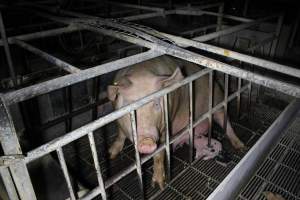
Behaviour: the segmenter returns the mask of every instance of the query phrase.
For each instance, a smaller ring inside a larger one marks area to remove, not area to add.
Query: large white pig
[[[180,61],[168,56],[161,56],[129,67],[117,73],[113,85],[108,86],[108,96],[114,105],[115,109],[119,108],[181,80],[186,76],[190,75],[202,69],[201,67],[191,63]],[[143,106],[136,111],[138,142],[138,149],[141,154],[149,154],[156,150],[158,143],[165,143],[165,127],[163,103],[163,98],[159,98]],[[169,117],[172,124],[170,133],[174,135],[188,125],[189,119],[189,93],[188,86],[184,86],[169,94]],[[221,143],[212,138],[212,145],[215,151],[214,153],[206,151],[207,137],[205,136],[208,130],[208,119],[199,124],[194,130],[195,137],[194,144],[197,157],[211,158],[221,150]],[[195,81],[194,86],[194,116],[196,120],[202,114],[208,111],[209,91],[208,74]],[[115,141],[109,150],[111,160],[115,158],[122,149],[126,138],[132,140],[132,132],[130,120],[130,114],[118,119],[118,135]],[[164,151],[154,156],[154,171],[152,181],[163,188],[165,179],[164,162]],[[226,133],[233,147],[238,150],[244,148],[244,144],[239,139],[234,132],[228,119]],[[214,104],[223,100],[224,94],[219,86],[216,82],[214,85]],[[224,122],[224,114],[222,109],[213,115],[213,119],[222,127]],[[188,143],[188,133],[182,140],[174,144],[173,147],[184,143]]]

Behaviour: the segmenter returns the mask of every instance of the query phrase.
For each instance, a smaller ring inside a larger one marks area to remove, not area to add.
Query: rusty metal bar
[[[64,70],[71,73],[76,73],[82,70],[78,69],[80,68],[75,67],[70,64],[66,63],[66,62],[59,59],[39,49],[20,40],[14,39],[13,38],[14,43],[23,48],[41,57],[51,63],[57,66],[62,68]]]
[[[164,94],[163,100],[164,110],[165,126],[166,142],[165,140],[166,149],[166,153],[167,171],[167,181],[169,182],[171,179],[171,166],[170,168],[171,162],[171,158],[170,141],[170,134],[169,121],[168,102],[168,98],[167,93],[165,96]]]
[[[88,136],[93,158],[96,171],[98,181],[99,185],[99,186],[101,190],[102,199],[105,200],[107,199],[107,197],[105,189],[105,185],[103,179],[101,169],[101,165],[100,167],[97,151],[94,137],[93,132],[89,132],[91,133],[88,133]]]
[[[70,195],[70,199],[72,200],[76,200],[76,198],[72,184],[71,180],[67,167],[65,159],[63,153],[62,147],[60,147],[57,150],[56,149],[57,153],[59,161],[60,164],[66,181],[67,183],[68,188]]]
[[[193,126],[194,120],[194,114],[193,97],[194,97],[193,92],[193,84],[192,80],[189,84],[189,159],[190,163],[192,163],[194,158],[194,130]]]
[[[135,160],[136,168],[138,176],[138,178],[140,189],[141,195],[141,199],[143,199],[145,198],[143,182],[142,171],[142,165],[140,156],[138,148],[138,138],[137,131],[136,114],[134,110],[130,112],[130,119],[131,123],[132,133],[133,142],[135,150]]]

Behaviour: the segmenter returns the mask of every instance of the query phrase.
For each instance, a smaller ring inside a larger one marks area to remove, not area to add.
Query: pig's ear
[[[115,101],[116,98],[118,93],[119,87],[120,86],[113,85],[109,85],[107,91],[108,95],[108,99],[111,101]]]
[[[166,78],[162,80],[162,83],[164,87],[171,85],[183,79],[184,79],[184,77],[179,67],[177,68],[176,69],[171,76],[167,77]]]

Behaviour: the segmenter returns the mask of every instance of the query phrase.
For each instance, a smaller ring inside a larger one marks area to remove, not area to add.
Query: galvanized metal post
[[[192,80],[189,84],[189,160],[191,164],[193,162],[194,154],[193,155],[194,147],[194,130],[193,126],[194,116],[193,95],[193,83]]]
[[[217,17],[217,26],[216,31],[218,31],[222,30],[222,23],[223,15],[222,17],[224,10],[224,3],[221,3],[218,9],[218,13],[221,15]],[[220,41],[220,37],[216,38],[216,43],[219,43]]]
[[[166,176],[168,183],[171,179],[171,169],[170,167],[171,163],[170,140],[169,121],[168,100],[168,96],[166,93],[163,98],[164,110],[165,126],[166,142],[165,140],[166,148],[166,153],[167,171],[167,178]]]
[[[3,100],[2,94],[0,96],[0,139],[3,151],[5,155],[22,155],[22,152],[14,126],[8,109]],[[26,165],[24,161],[22,159],[9,167],[9,168],[15,184],[19,195],[22,200],[35,200],[36,198]]]
[[[9,169],[8,167],[4,168],[4,167],[0,169],[0,174],[4,185],[8,196],[10,198],[8,199],[19,200],[19,198],[14,184],[12,178],[10,174]]]
[[[17,86],[17,82],[16,75],[13,64],[11,55],[10,50],[8,43],[8,41],[6,35],[5,28],[2,15],[2,13],[0,10],[0,31],[2,40],[4,47],[6,57],[9,69],[10,76],[12,77],[13,82],[14,86]]]

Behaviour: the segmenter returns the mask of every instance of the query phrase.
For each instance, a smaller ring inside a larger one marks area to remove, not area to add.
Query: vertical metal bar
[[[294,23],[293,24],[293,28],[291,36],[289,40],[289,42],[288,47],[291,48],[293,47],[294,41],[297,34],[298,28],[299,26],[300,14],[298,13],[297,17]]]
[[[247,15],[249,3],[250,0],[245,0],[244,4],[243,15],[245,17]]]
[[[6,35],[5,28],[2,15],[2,13],[0,10],[0,31],[2,40],[4,47],[6,57],[9,69],[10,76],[12,77],[13,82],[14,86],[17,86],[17,82],[16,75],[13,64],[12,59],[8,42]]]
[[[91,148],[93,158],[96,171],[98,181],[101,191],[102,199],[105,200],[107,199],[106,191],[105,190],[105,186],[102,175],[101,168],[100,164],[99,163],[98,156],[96,148],[96,146],[94,138],[93,132],[90,132],[88,135],[89,140]]]
[[[99,98],[99,77],[97,77],[93,79],[93,101],[94,103],[98,102]],[[93,109],[92,114],[92,118],[94,121],[97,117],[98,116],[98,112],[97,108],[98,106],[96,105]]]
[[[240,78],[238,78],[238,87],[237,92],[238,90],[237,101],[237,115],[239,118],[240,114],[241,100],[241,89],[242,79]]]
[[[8,168],[1,168],[0,171],[1,177],[6,190],[7,194],[9,198],[10,199],[15,200],[19,200],[19,198],[16,190],[11,176]]]
[[[8,109],[3,100],[3,98],[0,94],[0,141],[5,155],[22,155],[21,149],[11,116]],[[22,200],[36,200],[36,197],[34,191],[26,165],[24,161],[20,161],[10,166],[9,168],[19,195]]]
[[[283,26],[284,15],[280,15],[278,19],[278,20],[275,32],[275,40],[274,38],[271,48],[271,50],[270,55],[272,59],[274,57],[276,52],[279,39],[279,37],[281,32],[282,24]]]
[[[71,200],[76,200],[75,194],[74,191],[71,180],[70,175],[69,175],[65,159],[63,153],[62,148],[60,147],[56,150],[57,152],[58,157],[64,176],[67,183],[68,188],[70,195]]]
[[[218,9],[218,13],[221,14],[221,15],[217,17],[217,26],[216,31],[218,31],[222,30],[222,23],[223,15],[222,17],[224,10],[224,3],[220,4],[220,5]]]
[[[228,101],[229,85],[229,75],[225,73],[224,82],[225,82],[224,85],[224,103],[225,101],[224,110],[224,122],[223,127],[225,135],[227,134],[227,122],[228,118],[227,120],[228,108]]]
[[[209,74],[209,116],[208,118],[209,122],[208,139],[208,147],[211,147],[212,130],[212,115],[213,99],[213,72],[212,70]]]
[[[131,111],[130,113],[130,117],[132,129],[132,136],[134,144],[135,149],[135,153],[136,163],[137,171],[140,187],[141,195],[141,199],[144,199],[144,191],[142,175],[142,168],[141,164],[140,155],[138,149],[138,143],[137,132],[136,119],[136,115],[135,111]]]
[[[193,109],[194,111],[193,104],[193,82],[190,82],[189,85],[189,159],[191,163],[193,160],[194,154],[193,156],[194,146],[194,137],[193,120]]]
[[[165,123],[166,145],[166,151],[167,159],[166,157],[167,165],[167,181],[169,182],[171,179],[171,167],[170,169],[171,161],[170,148],[170,144],[169,121],[168,103],[168,98],[167,94],[165,94],[163,99],[164,103],[164,113]]]
[[[66,110],[67,114],[70,114],[72,110],[72,97],[71,86],[64,88],[65,95],[65,99],[64,103],[65,101]],[[72,129],[72,116],[71,118],[67,118],[65,121],[65,126],[66,126],[65,128],[66,132],[70,132]]]

